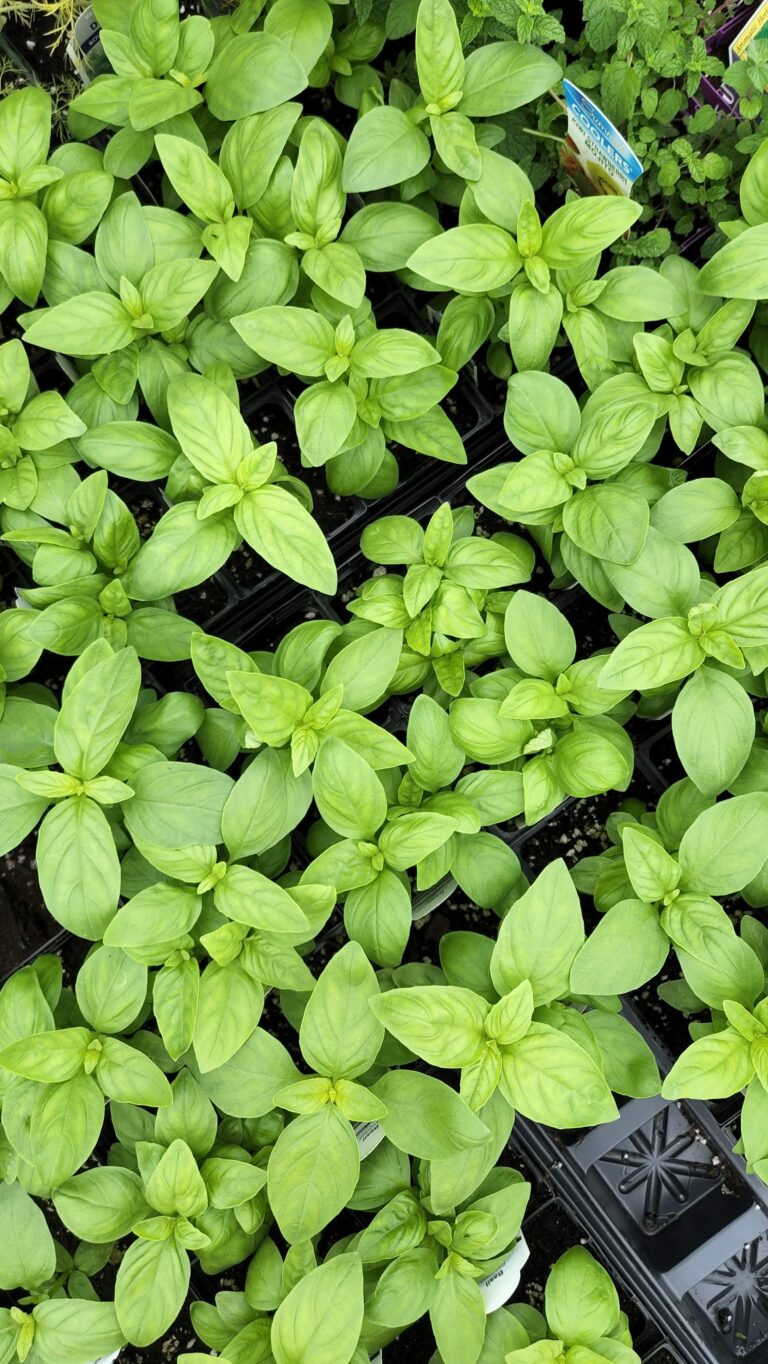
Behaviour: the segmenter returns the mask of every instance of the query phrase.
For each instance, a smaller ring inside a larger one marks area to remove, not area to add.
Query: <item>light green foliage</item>
[[[542,1305],[489,1303],[523,1255],[529,1185],[507,1162],[513,1122],[573,1133],[633,1117],[632,1103],[743,1098],[738,1154],[768,1182],[768,717],[768,454],[763,373],[768,365],[768,173],[764,42],[730,72],[741,121],[687,106],[722,63],[705,45],[716,19],[691,0],[583,0],[577,37],[537,0],[240,0],[182,17],[177,0],[93,0],[105,67],[65,108],[36,85],[0,97],[0,520],[6,593],[0,613],[0,848],[10,880],[36,872],[42,905],[68,944],[10,972],[0,999],[0,1364],[78,1364],[163,1341],[190,1297],[193,1267],[227,1286],[189,1309],[201,1346],[180,1357],[190,1364],[366,1364],[427,1316],[440,1364],[640,1364],[610,1275],[581,1244],[565,1251],[547,1276]],[[645,168],[631,195],[561,193],[559,80],[565,70],[624,130]],[[687,1016],[691,1040],[662,1078],[642,1010],[650,991]],[[663,764],[655,809],[636,799],[650,756]],[[699,251],[666,248],[709,220],[719,228]],[[668,784],[672,747],[685,776]]]

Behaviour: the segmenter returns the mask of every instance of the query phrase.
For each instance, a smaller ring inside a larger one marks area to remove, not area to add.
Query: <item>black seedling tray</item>
[[[733,1133],[727,1124],[721,1124],[708,1106],[697,1102],[671,1102],[658,1098],[625,1101],[617,1122],[579,1134],[559,1134],[517,1117],[511,1146],[543,1169],[571,1212],[580,1218],[616,1276],[630,1285],[651,1319],[677,1348],[686,1364],[764,1364],[768,1347],[768,1189],[758,1178],[747,1176],[742,1159],[732,1154]],[[648,1041],[663,1071],[670,1067],[666,1050],[630,1005],[624,1011]]]

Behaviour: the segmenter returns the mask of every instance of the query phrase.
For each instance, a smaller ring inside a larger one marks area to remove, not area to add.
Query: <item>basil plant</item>
[[[376,1328],[391,1332],[428,1312],[440,1359],[448,1364],[479,1360],[486,1340],[487,1311],[480,1284],[503,1265],[519,1240],[521,1223],[531,1190],[517,1170],[495,1166],[473,1188],[455,1188],[456,1206],[442,1207],[440,1162],[436,1162],[437,1209],[432,1198],[431,1177],[434,1164],[419,1162],[414,1185],[400,1190],[383,1205],[364,1229],[345,1244],[359,1253],[367,1274],[376,1276],[366,1304],[363,1332],[373,1345],[378,1338]]]
[[[371,1004],[375,1015],[395,1038],[431,1065],[461,1070],[461,1094],[473,1110],[481,1110],[498,1088],[510,1106],[532,1120],[565,1129],[613,1121],[618,1114],[611,1091],[650,1094],[658,1092],[658,1071],[646,1042],[599,996],[611,993],[584,977],[579,993],[594,1002],[585,1014],[579,1000],[573,1005],[572,969],[584,944],[584,926],[577,893],[562,860],[551,863],[504,916],[489,958],[480,935],[460,970],[465,980],[475,980],[475,989],[465,984],[414,986],[386,991]]]
[[[2,513],[3,538],[30,567],[34,586],[20,588],[20,601],[35,613],[26,617],[26,637],[32,644],[64,656],[77,656],[96,640],[103,639],[116,649],[132,646],[141,657],[161,661],[177,661],[189,657],[190,641],[195,625],[177,613],[170,594],[144,602],[130,589],[129,571],[141,548],[140,530],[126,504],[108,486],[107,472],[98,472],[80,482],[71,466],[63,466],[70,479],[60,479],[61,488],[47,487],[47,499],[36,498],[50,519],[32,512]]]
[[[766,1068],[768,1006],[765,995],[765,977],[768,956],[765,926],[748,916],[742,922],[742,936],[736,939],[741,949],[737,964],[732,954],[710,952],[705,979],[667,983],[671,1003],[691,1015],[706,1010],[710,1019],[689,1023],[694,1042],[680,1054],[665,1080],[662,1092],[669,1099],[685,1098],[722,1099],[745,1091],[740,1118],[740,1139],[736,1149],[745,1156],[748,1170],[768,1183],[768,1149],[765,1120],[768,1109],[768,1075]]]
[[[0,504],[22,510],[33,504],[38,493],[62,463],[74,462],[73,439],[85,432],[85,424],[57,391],[40,391],[32,373],[26,351],[19,340],[11,340],[0,345]]]
[[[530,1314],[530,1309],[519,1309],[523,1331],[528,1337],[525,1343],[514,1341],[513,1347],[505,1357],[508,1364],[576,1364],[590,1356],[613,1360],[617,1364],[638,1364],[640,1356],[632,1347],[632,1340],[626,1315],[621,1309],[618,1292],[608,1273],[584,1246],[573,1246],[556,1261],[547,1278],[544,1293],[544,1313]],[[504,1315],[515,1317],[515,1304]]]
[[[183,342],[189,319],[220,271],[216,261],[199,259],[202,249],[201,233],[192,220],[170,210],[142,206],[132,190],[114,199],[97,230],[92,253],[74,246],[60,250],[47,273],[43,291],[50,306],[23,315],[26,343],[89,361],[97,383],[115,403],[126,405],[138,387],[157,422],[167,424],[166,391],[170,380],[188,369]]]
[[[104,1268],[103,1248],[79,1242],[71,1255],[51,1234],[42,1210],[18,1183],[4,1183],[0,1189],[0,1211],[5,1232],[0,1269],[0,1284],[4,1290],[23,1290],[15,1306],[0,1308],[0,1338],[4,1358],[12,1364],[25,1359],[44,1364],[60,1359],[64,1350],[69,1360],[88,1362],[95,1348],[112,1351],[124,1343],[112,1303],[100,1302],[87,1275]]]
[[[239,413],[236,389],[227,383],[227,391],[210,379],[190,374],[174,380],[166,391],[170,423],[185,463],[177,473],[177,488],[183,498],[167,511],[137,554],[126,576],[126,591],[144,601],[200,584],[226,562],[232,552],[245,540],[269,565],[320,591],[334,593],[337,579],[334,558],[320,529],[298,497],[291,481],[285,487],[275,442],[255,446],[251,433]],[[187,483],[186,466],[192,466],[191,482]]]
[[[378,328],[366,300],[351,314],[346,305],[317,299],[317,309],[293,306],[263,307],[233,318],[234,328],[252,350],[271,363],[311,381],[295,403],[294,417],[304,465],[312,467],[328,465],[329,484],[335,492],[376,497],[391,490],[397,481],[397,463],[387,448],[387,439],[424,455],[454,463],[467,462],[460,434],[439,404],[456,382],[456,373],[442,365],[440,354],[424,337],[401,328]]]
[[[194,128],[189,112],[204,101],[198,86],[204,81],[214,50],[214,32],[208,20],[197,16],[180,21],[178,0],[166,0],[160,5],[141,0],[121,5],[112,0],[96,0],[93,13],[100,26],[100,40],[114,74],[97,76],[70,104],[76,125],[90,132],[108,126],[119,129],[108,145],[108,163],[118,175],[129,177],[138,172],[153,152],[153,128],[169,119],[185,119],[183,127]]]
[[[405,574],[378,574],[364,583],[348,608],[359,619],[404,633],[399,667],[390,685],[397,694],[425,684],[450,696],[459,696],[464,688],[467,669],[503,652],[501,615],[509,595],[501,590],[530,579],[535,556],[522,537],[499,531],[487,539],[474,534],[474,511],[470,506],[454,509],[442,502],[423,529],[413,517],[387,516],[364,528],[360,549],[369,560],[387,567],[405,564]]]
[[[344,189],[365,192],[398,185],[405,200],[439,185],[441,178],[453,175],[463,181],[477,182],[487,169],[482,156],[485,125],[474,126],[473,120],[507,113],[534,99],[561,77],[560,67],[553,59],[532,46],[508,40],[477,48],[465,58],[454,10],[448,0],[421,0],[417,11],[415,45],[418,91],[401,81],[390,83],[389,103],[371,102],[353,129],[344,157]]]
[[[567,384],[551,375],[528,371],[510,378],[504,417],[506,433],[523,457],[473,476],[467,484],[474,497],[497,514],[527,526],[559,578],[571,576],[609,609],[620,609],[625,583],[633,591],[635,562],[642,586],[651,568],[641,560],[651,525],[651,506],[677,479],[677,474],[648,464],[662,435],[664,403],[630,376],[618,375],[603,382],[581,408]]]
[[[622,727],[634,708],[625,704],[626,691],[602,687],[600,681],[605,655],[575,661],[577,641],[565,615],[543,597],[518,589],[507,606],[504,623],[506,649],[513,666],[486,673],[469,682],[470,696],[451,701],[449,712],[451,737],[472,761],[519,769],[525,822],[532,825],[555,809],[568,796],[582,798],[610,789],[625,790],[635,769],[632,742]]]
[[[719,1006],[725,980],[729,996],[750,1006],[762,986],[762,967],[716,897],[742,892],[751,903],[765,904],[765,836],[768,829],[768,802],[763,792],[747,793],[717,802],[702,795],[688,778],[670,787],[660,799],[654,820],[625,813],[611,825],[614,847],[578,865],[574,874],[579,888],[592,894],[602,918],[579,951],[571,970],[571,987],[580,992],[589,988],[598,993],[624,993],[644,985],[660,973],[673,947],[687,984],[696,997]]]
[[[325,738],[339,736],[375,769],[397,766],[410,760],[407,748],[393,735],[365,715],[384,701],[399,662],[401,639],[396,631],[372,630],[360,635],[330,619],[306,620],[286,633],[276,651],[246,651],[212,635],[196,634],[192,641],[192,661],[197,677],[217,704],[208,710],[198,740],[210,765],[226,770],[241,750],[254,750],[264,745],[290,758],[290,767],[297,789],[303,789],[302,776],[314,761]]]
[[[655,275],[649,292],[645,275],[653,273],[643,268],[637,282],[637,294],[647,293],[649,308],[622,302],[633,295],[632,274],[635,267],[627,267],[628,282],[622,271],[608,272],[601,291],[602,280],[592,281],[600,254],[635,223],[641,208],[625,198],[596,197],[566,202],[542,223],[531,198],[522,199],[514,222],[492,201],[482,200],[472,220],[422,242],[408,259],[408,269],[430,284],[461,293],[508,300],[506,319],[499,334],[509,343],[516,369],[538,371],[546,366],[563,326],[590,383],[598,380],[611,356],[605,324],[597,332],[588,326],[592,314],[578,302],[601,302],[607,316],[639,312],[638,325],[647,317],[665,316],[667,306],[677,307],[678,295]],[[563,318],[567,299],[569,311]]]
[[[93,149],[60,147],[50,156],[52,105],[50,93],[36,85],[13,91],[0,100],[0,312],[4,310],[15,296],[28,306],[34,306],[43,287],[44,278],[51,265],[54,247],[63,253],[86,240],[96,228],[112,197],[114,182],[111,174],[105,172],[100,154]]]
[[[171,1087],[159,1066],[137,1046],[118,1037],[144,1003],[145,986],[109,948],[101,947],[87,960],[77,976],[75,1024],[58,1026],[55,1015],[61,996],[61,978],[42,980],[33,970],[22,980],[15,976],[3,990],[5,1044],[0,1055],[3,1096],[3,1130],[13,1176],[29,1192],[46,1197],[87,1162],[101,1134],[105,1113],[105,1097],[123,1103],[158,1107],[171,1103]],[[114,994],[116,981],[128,987],[125,1000]],[[26,1004],[25,1014],[19,1015],[20,1003]]]
[[[54,1193],[54,1206],[65,1227],[96,1245],[109,1244],[133,1235],[122,1256],[115,1283],[115,1311],[122,1334],[132,1345],[145,1346],[164,1335],[180,1313],[189,1289],[191,1252],[206,1273],[218,1274],[250,1256],[268,1218],[265,1191],[267,1150],[245,1133],[246,1146],[219,1130],[216,1111],[188,1070],[182,1069],[171,1086],[172,1101],[153,1118],[145,1110],[112,1104],[119,1141],[111,1148],[109,1166],[96,1165],[62,1182]]]

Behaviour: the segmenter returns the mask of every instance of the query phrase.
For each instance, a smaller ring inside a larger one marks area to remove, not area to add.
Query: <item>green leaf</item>
[[[401,1069],[388,1071],[373,1087],[373,1092],[387,1107],[387,1116],[381,1119],[381,1125],[390,1141],[401,1150],[425,1160],[443,1159],[482,1145],[488,1139],[488,1129],[456,1092],[438,1080],[418,1072]]]
[[[297,777],[292,770],[290,753],[265,750],[258,754],[236,783],[225,803],[221,824],[222,836],[233,858],[244,858],[267,851],[293,830],[303,817],[311,803],[312,789],[310,774],[306,772]]]
[[[736,238],[723,246],[703,266],[699,275],[698,285],[703,292],[725,298],[768,299],[768,223],[763,222],[758,225],[749,227]]]
[[[464,74],[464,57],[454,10],[449,0],[423,0],[418,9],[415,39],[415,51],[418,80],[425,103],[440,106],[443,100],[454,103],[462,90]]]
[[[198,1066],[203,1074],[219,1069],[241,1049],[259,1023],[263,1006],[263,992],[237,960],[224,967],[212,961],[205,968],[200,977],[198,1003],[194,1028],[193,1043]]]
[[[317,1112],[298,1116],[281,1133],[270,1155],[268,1167],[269,1202],[281,1232],[289,1242],[302,1241],[319,1233],[346,1205],[357,1183],[360,1164],[359,1149],[352,1127],[333,1104],[328,1103]]]
[[[117,1033],[125,1030],[136,1019],[144,1004],[147,992],[147,972],[144,966],[132,960],[122,949],[102,945],[89,954],[78,973],[75,984],[76,999],[81,1012],[92,1028],[101,1033]]]
[[[17,297],[30,306],[36,303],[42,286],[46,265],[46,253],[48,241],[48,227],[42,212],[28,200],[0,200],[0,271],[7,285]]]
[[[658,912],[654,907],[640,900],[623,900],[616,904],[602,917],[577,954],[571,970],[570,987],[575,994],[594,996],[627,993],[641,986],[658,975],[668,955],[669,945],[667,936],[660,926]]]
[[[172,1098],[170,1084],[160,1069],[151,1059],[136,1048],[110,1037],[101,1038],[102,1049],[96,1072],[100,1086],[108,1097],[120,1103],[124,1103],[157,1107],[170,1103]]]
[[[364,192],[398,184],[402,181],[418,174],[426,165],[430,157],[430,144],[426,137],[404,111],[393,106],[371,108],[354,126],[345,151],[342,184],[346,192]]]
[[[0,856],[13,849],[32,831],[47,808],[50,801],[23,789],[15,778],[22,772],[21,768],[3,763],[0,767]]]
[[[21,1287],[32,1288],[45,1283],[54,1276],[56,1264],[56,1250],[43,1213],[21,1186],[14,1183],[4,1183],[0,1188],[0,1217],[3,1227],[3,1237],[0,1243],[0,1288],[7,1290]]]
[[[201,376],[189,374],[174,380],[169,387],[167,397],[169,415],[174,435],[184,455],[205,479],[213,483],[237,481],[238,469],[254,448],[251,435],[236,406],[218,385]]]
[[[485,1001],[468,989],[451,986],[426,986],[389,990],[372,1001],[372,1007],[376,1016],[397,1039],[431,1065],[460,1068],[474,1064],[479,1058],[485,1044],[485,1021],[490,1007]]]
[[[93,291],[81,294],[37,315],[25,332],[24,341],[29,344],[75,356],[95,357],[123,349],[134,341],[136,334],[130,316],[120,300],[111,294]]]
[[[610,654],[599,678],[600,686],[629,691],[635,689],[645,691],[677,681],[697,669],[704,660],[705,654],[698,641],[689,631],[686,619],[682,617],[672,617],[650,623],[630,632]]]
[[[302,64],[307,74],[311,72],[327,47],[333,26],[332,12],[324,0],[283,0],[279,0],[268,12],[264,21],[264,30],[282,39]]]
[[[542,229],[541,256],[551,268],[565,268],[595,256],[623,235],[640,216],[642,206],[624,197],[597,196],[590,198],[576,199],[560,207],[545,220]]]
[[[508,993],[525,979],[532,983],[535,1004],[545,1004],[568,993],[571,967],[584,939],[583,923],[577,892],[563,860],[559,859],[550,863],[512,907],[502,921],[491,961],[491,973],[494,985],[500,994]]]
[[[447,1364],[462,1364],[466,1360],[478,1358],[485,1337],[486,1317],[485,1301],[475,1280],[450,1267],[447,1273],[436,1280],[436,1290],[429,1312],[432,1328],[440,1353],[440,1358]]]
[[[154,142],[164,170],[176,192],[194,216],[208,223],[226,221],[234,207],[232,190],[226,177],[216,164],[200,148],[185,138],[158,134]]]
[[[321,973],[303,1014],[299,1039],[302,1053],[310,1067],[319,1074],[333,1078],[353,1079],[369,1070],[376,1058],[384,1037],[383,1025],[371,1008],[372,1002],[378,1001],[379,989],[375,974],[362,949],[355,943],[348,943],[338,951]]]
[[[34,1349],[44,1364],[80,1364],[87,1354],[102,1357],[110,1355],[122,1346],[124,1337],[117,1320],[114,1305],[110,1302],[101,1302],[82,1299],[71,1301],[64,1299],[53,1299],[38,1304],[34,1309],[35,1330]]]
[[[404,268],[417,248],[440,233],[440,225],[435,217],[414,205],[391,202],[366,204],[348,220],[342,231],[341,240],[355,248],[366,270],[381,272],[391,272]]]
[[[509,112],[535,99],[560,80],[562,74],[559,64],[536,47],[509,40],[484,45],[473,50],[467,57],[464,75],[462,98],[459,107],[462,113],[470,117],[485,117]]]
[[[742,686],[726,673],[711,667],[703,667],[687,682],[677,697],[672,713],[672,731],[676,750],[686,772],[705,796],[716,796],[731,786],[749,757],[755,735],[755,716],[752,701]]]
[[[61,1083],[44,1085],[24,1082],[20,1091],[14,1087],[13,1105],[5,1104],[4,1125],[7,1136],[20,1155],[37,1169],[41,1186],[46,1192],[57,1187],[81,1168],[91,1154],[101,1132],[104,1118],[104,1098],[93,1077],[81,1073]]]
[[[42,894],[49,911],[61,925],[77,935],[95,941],[101,939],[117,907],[120,888],[120,867],[111,828],[100,806],[84,795],[60,801],[46,816],[39,831],[37,850],[38,873]]]
[[[47,161],[51,134],[51,98],[47,91],[37,85],[29,85],[22,89],[12,90],[0,103],[0,173],[8,180],[16,181],[26,170]]]
[[[347,644],[334,655],[324,672],[320,692],[323,696],[341,684],[344,688],[342,702],[345,709],[363,712],[382,700],[399,664],[402,645],[402,631],[384,628],[370,631]]]
[[[703,811],[683,835],[678,854],[685,889],[712,895],[726,895],[742,889],[759,871],[766,859],[765,850],[768,843],[768,794],[754,793],[731,798]]]
[[[564,1032],[543,1024],[534,1023],[524,1037],[503,1050],[501,1088],[508,1102],[531,1120],[564,1130],[614,1121],[619,1114],[605,1078],[595,1062],[585,1049]]]
[[[337,834],[354,839],[370,839],[376,834],[386,818],[387,800],[385,791],[379,779],[363,758],[341,740],[331,736],[326,739],[320,747],[313,771],[313,791],[320,815]]]
[[[507,649],[514,663],[528,675],[553,681],[573,662],[576,652],[576,641],[574,633],[565,616],[551,603],[544,598],[524,590],[519,590],[514,593],[505,613],[504,629]]]
[[[620,1308],[618,1293],[608,1273],[583,1246],[575,1246],[566,1252],[554,1265],[547,1279],[545,1295],[545,1308],[547,1323],[553,1333],[568,1346],[589,1345],[613,1334],[619,1324]]]
[[[138,1175],[129,1169],[98,1167],[79,1174],[61,1184],[54,1193],[54,1205],[65,1226],[80,1239],[96,1244],[108,1244],[128,1234],[136,1221],[147,1214],[142,1182]]]
[[[294,419],[304,462],[311,467],[317,467],[332,459],[342,450],[352,431],[357,417],[357,403],[347,384],[341,380],[334,382],[322,382],[312,385],[301,394],[294,407]]]
[[[589,1027],[598,1044],[602,1066],[609,1087],[616,1093],[636,1098],[647,1098],[657,1095],[660,1091],[661,1082],[657,1064],[651,1049],[641,1036],[623,1016],[596,1009],[588,1015]]]
[[[715,1099],[728,1097],[746,1086],[755,1074],[750,1052],[750,1042],[731,1027],[698,1039],[682,1053],[665,1079],[662,1089],[663,1096],[668,1099],[689,1098]]]
[[[335,354],[335,337],[333,328],[326,318],[308,308],[289,306],[272,306],[259,308],[232,318],[232,324],[249,346],[271,363],[308,377],[324,375],[326,362]]]
[[[235,507],[234,518],[238,529],[247,543],[271,565],[293,579],[321,592],[334,594],[337,584],[337,574],[333,555],[318,524],[298,500],[284,489],[272,484],[246,494]]]
[[[115,1310],[120,1329],[130,1343],[140,1347],[148,1345],[165,1334],[182,1309],[189,1288],[190,1265],[187,1253],[172,1234],[168,1239],[158,1241],[137,1239],[128,1248],[120,1264],[115,1284]]]
[[[601,484],[577,493],[564,504],[563,511],[563,529],[579,548],[599,559],[624,565],[631,564],[640,554],[646,539],[650,515],[647,500],[641,495],[617,484]]]
[[[491,224],[473,224],[465,227],[452,228],[420,246],[409,259],[408,267],[433,283],[446,286],[464,293],[487,293],[508,283],[520,270],[522,261],[514,239],[508,232]]]
[[[66,697],[57,718],[54,734],[54,747],[57,760],[66,772],[86,782],[102,771],[112,756],[132,716],[141,684],[141,670],[137,656],[132,649],[124,649],[97,663],[88,670]]]
[[[278,1307],[272,1322],[271,1347],[277,1364],[350,1364],[354,1356],[363,1320],[363,1283],[362,1264],[358,1254],[343,1253],[305,1274]],[[334,1304],[333,1311],[328,1310],[329,1302]]]
[[[212,115],[219,120],[230,121],[274,108],[291,99],[306,87],[307,75],[301,62],[282,39],[267,32],[250,32],[236,35],[220,47],[208,71],[205,91],[206,103]]]
[[[129,830],[138,840],[172,849],[198,843],[218,844],[222,838],[222,812],[234,785],[232,779],[225,774],[188,762],[151,762],[140,769],[132,779],[135,795],[126,806],[125,817]]]

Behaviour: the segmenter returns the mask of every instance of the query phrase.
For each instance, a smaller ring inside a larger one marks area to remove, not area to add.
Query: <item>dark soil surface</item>
[[[189,1315],[189,1300],[171,1331],[165,1338],[145,1347],[125,1346],[120,1352],[118,1358],[119,1364],[168,1364],[185,1352],[203,1349],[192,1327]]]
[[[38,885],[35,857],[37,833],[32,833],[15,849],[0,859],[0,942],[2,946],[2,977],[8,975],[61,931],[46,909]]]
[[[360,506],[355,498],[343,498],[330,492],[327,485],[323,468],[309,468],[302,466],[300,452],[292,415],[278,399],[268,399],[244,414],[257,441],[262,444],[273,440],[277,443],[278,455],[291,475],[301,480],[309,487],[313,500],[313,514],[327,536],[332,534],[354,517]]]

